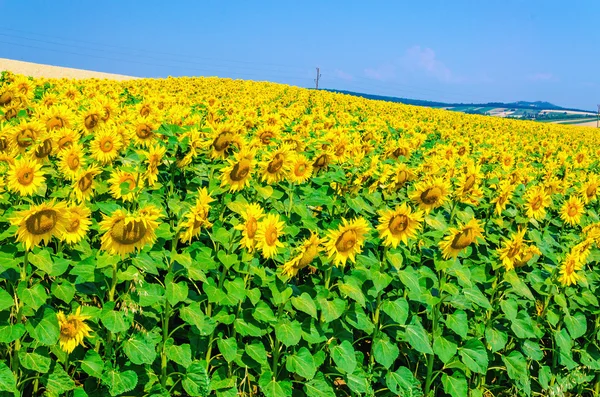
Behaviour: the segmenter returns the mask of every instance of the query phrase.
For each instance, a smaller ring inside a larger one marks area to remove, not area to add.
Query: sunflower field
[[[0,80],[0,396],[263,396],[267,397],[404,396],[600,396],[600,273],[599,138],[595,129],[467,115],[268,83],[212,78],[141,79],[119,82],[104,80],[33,79],[4,72]]]

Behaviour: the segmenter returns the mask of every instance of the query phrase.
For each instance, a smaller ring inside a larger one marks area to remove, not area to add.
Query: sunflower
[[[579,224],[582,216],[584,212],[584,205],[581,199],[576,196],[572,196],[567,200],[566,200],[561,208],[560,215],[561,219],[566,223],[572,226]]]
[[[491,200],[491,203],[495,204],[495,211],[497,215],[501,215],[503,210],[504,210],[512,197],[516,188],[516,186],[509,180],[503,180],[496,186],[496,190],[498,194],[495,198]]]
[[[239,152],[243,147],[243,141],[239,133],[241,128],[231,123],[226,123],[222,124],[217,124],[213,126],[213,132],[209,143],[211,150],[210,154],[211,158],[216,159],[218,158],[223,159],[227,157],[233,147],[237,148]]]
[[[23,242],[27,250],[39,245],[42,240],[45,246],[52,237],[61,238],[67,225],[67,220],[65,216],[65,212],[67,207],[65,203],[61,202],[57,203],[51,202],[32,206],[27,210],[18,212],[14,217],[10,219],[12,225],[19,226],[16,235],[17,242]]]
[[[67,316],[61,311],[57,312],[57,317],[60,328],[60,332],[59,343],[62,350],[68,354],[69,354],[79,345],[84,345],[84,338],[90,336],[91,329],[84,321],[91,317],[82,315],[81,314],[81,306],[79,306],[74,314],[70,314]]]
[[[12,139],[18,151],[23,152],[30,146],[35,143],[35,142],[42,133],[45,132],[45,128],[43,124],[35,120],[28,121],[24,119],[21,119],[20,123],[11,128],[12,135]]]
[[[161,163],[164,156],[166,152],[166,147],[158,145],[151,145],[149,149],[146,153],[146,161],[147,169],[145,173],[144,172],[144,177],[148,183],[149,186],[153,186],[157,181],[159,172],[158,167]]]
[[[449,228],[450,234],[447,236],[439,243],[444,259],[456,258],[461,251],[473,243],[478,244],[477,238],[483,238],[483,229],[479,221],[475,219],[471,219],[470,221],[463,225],[459,222],[458,228]]]
[[[53,150],[53,140],[52,136],[47,133],[43,133],[39,138],[34,144],[30,146],[29,150],[29,154],[30,158],[42,164],[48,159]]]
[[[90,144],[90,153],[92,158],[104,165],[111,163],[119,156],[119,152],[122,147],[122,143],[119,135],[114,132],[111,128],[100,128],[94,135],[94,137]]]
[[[309,161],[303,154],[297,154],[292,156],[290,167],[290,171],[287,178],[294,183],[300,184],[304,183],[310,179],[313,169],[312,165]]]
[[[59,152],[69,148],[78,142],[80,138],[79,134],[75,131],[71,129],[65,128],[61,128],[63,129],[53,130],[53,136],[54,142],[56,147]]]
[[[43,122],[48,132],[49,131],[58,130],[63,128],[70,129],[74,124],[74,116],[69,108],[65,105],[57,104],[50,107],[42,113],[40,117],[40,121]]]
[[[111,178],[107,181],[111,187],[109,189],[112,196],[117,199],[121,199],[124,201],[133,201],[136,195],[136,188],[143,188],[143,182],[138,173],[120,170],[116,170],[111,174]]]
[[[102,172],[99,168],[95,167],[89,167],[88,169],[82,170],[77,174],[73,180],[73,191],[78,201],[82,202],[91,197],[94,187],[94,177]]]
[[[274,126],[264,125],[256,129],[255,135],[255,139],[258,143],[266,146],[270,144],[272,140],[279,138],[278,128]]]
[[[524,240],[524,236],[527,230],[523,229],[511,235],[511,237],[503,242],[502,247],[498,249],[499,258],[507,271],[514,269],[516,262],[521,258],[523,251]]]
[[[477,205],[479,201],[483,196],[483,192],[479,186],[482,177],[481,166],[471,162],[466,166],[466,172],[459,176],[457,188],[455,191],[459,201],[468,204]]]
[[[409,197],[420,206],[419,207],[427,213],[436,208],[441,206],[447,201],[450,190],[450,185],[448,181],[438,177],[429,177],[429,178],[416,184],[415,189]]]
[[[583,278],[581,274],[576,272],[583,269],[583,264],[579,256],[573,253],[569,253],[566,257],[560,268],[558,281],[565,286],[569,286],[576,283]]]
[[[22,196],[32,196],[41,188],[45,181],[43,173],[41,170],[41,165],[35,161],[28,159],[17,159],[10,165],[7,176],[8,188],[11,191],[18,193]]]
[[[116,210],[111,216],[104,215],[104,219],[99,223],[100,231],[104,232],[101,238],[101,249],[106,251],[114,255],[119,255],[122,257],[137,250],[141,250],[146,244],[153,244],[156,240],[156,236],[155,232],[159,224],[160,212],[152,206],[148,206],[139,210],[137,214],[130,214],[121,209]]]
[[[273,184],[281,181],[285,179],[289,168],[290,160],[287,147],[283,147],[271,152],[266,160],[260,163],[262,170],[261,180],[265,181],[269,184]]]
[[[62,235],[62,239],[68,243],[73,244],[77,243],[84,238],[91,224],[90,216],[91,212],[86,206],[79,205],[81,206],[72,206],[68,208],[66,212],[65,229]]]
[[[333,258],[334,265],[344,267],[349,258],[351,262],[355,262],[355,256],[362,251],[362,247],[365,241],[365,237],[370,229],[368,222],[364,218],[360,217],[349,222],[345,219],[342,219],[342,223],[337,230],[329,230],[327,233],[327,241],[325,245],[329,258]]]
[[[58,166],[60,171],[65,178],[69,180],[73,181],[80,171],[85,164],[86,160],[81,148],[77,143],[73,145],[59,153],[59,157]]]
[[[264,215],[263,209],[261,208],[259,204],[253,203],[255,204],[247,204],[241,213],[243,220],[243,222],[235,226],[235,229],[242,231],[242,237],[240,244],[250,252],[252,252],[254,248],[256,240],[255,239],[258,226],[258,222]]]
[[[180,236],[180,241],[190,243],[193,238],[199,235],[202,227],[209,228],[213,225],[208,220],[208,215],[210,207],[210,203],[214,201],[205,187],[199,190],[195,205],[190,209],[186,215],[186,219],[183,223],[181,227],[186,229]]]
[[[282,275],[290,277],[293,277],[297,275],[298,271],[309,265],[319,254],[322,249],[321,245],[323,241],[316,234],[312,233],[310,237],[302,242],[299,248],[297,255],[289,261],[284,264],[282,268]]]
[[[385,246],[391,246],[395,249],[401,241],[405,244],[408,244],[408,239],[416,236],[417,231],[420,227],[423,220],[423,211],[418,211],[412,212],[412,209],[405,203],[401,204],[393,210],[389,210],[381,211],[377,228]]]
[[[254,151],[242,151],[237,153],[234,158],[228,160],[228,165],[221,170],[222,174],[221,181],[221,187],[229,185],[229,191],[238,191],[244,189],[246,185],[248,185],[250,181],[254,165]]]
[[[391,174],[388,183],[390,183],[389,188],[394,191],[396,191],[402,187],[408,182],[414,180],[415,175],[409,167],[404,163],[396,163],[394,166]]]
[[[533,219],[540,220],[544,218],[546,214],[546,208],[551,205],[552,201],[550,196],[545,190],[542,186],[535,186],[528,190],[525,196],[525,203],[526,213],[528,217]]]
[[[284,222],[280,220],[279,215],[275,214],[267,214],[263,220],[258,225],[255,238],[256,238],[256,248],[262,251],[262,255],[265,259],[270,258],[276,255],[279,247],[284,247],[283,243],[279,241],[279,238],[283,233]]]
[[[597,195],[598,188],[600,187],[600,178],[595,174],[589,174],[588,179],[583,185],[581,189],[581,194],[582,198],[586,204],[595,199]]]
[[[151,145],[155,141],[156,137],[155,130],[157,129],[154,122],[148,118],[140,117],[135,120],[133,124],[134,130],[133,139],[136,146],[147,147]]]

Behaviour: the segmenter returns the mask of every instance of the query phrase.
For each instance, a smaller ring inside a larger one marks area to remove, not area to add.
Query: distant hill
[[[573,108],[566,108],[544,101],[520,101],[507,103],[501,102],[475,103],[451,103],[385,96],[368,94],[342,90],[324,89],[328,91],[363,97],[369,99],[401,103],[410,105],[439,108],[471,114],[491,115],[500,117],[526,119],[541,121],[553,121],[581,119],[584,121],[589,118],[596,117],[596,113],[592,111]]]

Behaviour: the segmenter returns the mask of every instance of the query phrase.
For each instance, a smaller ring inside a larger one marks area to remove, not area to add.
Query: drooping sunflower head
[[[379,223],[377,228],[385,246],[391,246],[396,248],[400,242],[408,244],[408,238],[414,238],[422,223],[424,215],[422,211],[417,211],[413,212],[406,202],[392,210],[388,210],[380,212]]]
[[[521,258],[524,244],[524,236],[527,230],[528,229],[522,229],[517,232],[512,234],[510,238],[506,239],[503,243],[501,248],[498,249],[499,258],[507,271],[513,270],[515,266],[515,262]]]
[[[198,190],[198,196],[194,206],[190,209],[186,215],[185,220],[181,226],[183,230],[180,236],[180,241],[189,243],[194,237],[198,236],[202,228],[208,229],[208,228],[212,227],[212,223],[208,219],[210,207],[210,203],[214,201],[214,200],[208,192],[207,188],[203,188]]]
[[[22,196],[32,196],[38,192],[45,182],[45,179],[39,163],[30,159],[16,159],[10,166],[7,175],[8,188],[9,190],[17,193]]]
[[[282,275],[290,277],[293,277],[297,275],[298,271],[304,268],[312,263],[322,250],[322,246],[323,240],[319,238],[317,234],[311,232],[311,236],[302,242],[295,257],[294,257],[283,265],[282,270]]]
[[[26,249],[29,250],[43,242],[46,246],[52,237],[62,238],[66,225],[66,219],[65,214],[66,208],[66,204],[62,202],[57,203],[51,202],[37,205],[33,205],[27,210],[19,212],[10,220],[12,224],[18,226],[16,236],[18,242],[24,243]]]
[[[370,229],[368,222],[364,218],[360,217],[350,221],[343,219],[342,223],[337,230],[329,230],[327,234],[327,241],[324,245],[329,257],[332,258],[336,266],[344,266],[348,260],[354,263],[356,255],[361,252],[366,236]]]
[[[144,177],[148,183],[149,186],[153,186],[157,181],[159,172],[158,168],[161,163],[166,152],[166,147],[159,145],[151,145],[149,149],[146,153],[146,158],[145,162],[147,166],[146,172],[144,173]]]
[[[78,171],[80,172],[73,179],[73,191],[78,201],[82,202],[86,200],[91,197],[94,189],[94,177],[100,174],[101,170],[97,167],[89,167],[86,169]]]
[[[59,343],[62,350],[68,354],[69,354],[79,345],[84,345],[84,338],[90,336],[91,328],[84,322],[91,317],[87,316],[81,315],[81,306],[79,306],[74,314],[72,313],[66,316],[62,311],[57,312],[57,317],[60,329]]]
[[[234,159],[228,159],[228,165],[222,169],[221,186],[229,186],[229,191],[238,191],[244,189],[249,184],[252,174],[254,166],[254,151],[248,151],[244,150],[235,154]]]
[[[600,178],[595,174],[589,174],[588,179],[582,186],[581,191],[581,195],[583,200],[586,204],[592,201],[596,198],[598,189],[600,186]]]
[[[420,208],[426,212],[428,212],[443,205],[449,198],[450,186],[449,182],[439,177],[430,177],[416,184],[415,188],[410,197]]]
[[[560,268],[558,281],[565,286],[569,286],[575,284],[584,277],[577,272],[583,269],[583,264],[579,257],[576,253],[570,252],[565,258]]]
[[[562,220],[572,226],[579,224],[581,222],[581,218],[584,213],[584,204],[581,199],[576,196],[572,196],[567,200],[566,200],[561,208],[560,216]]]
[[[145,245],[154,243],[156,239],[155,231],[158,226],[159,215],[155,211],[141,210],[136,214],[131,214],[121,209],[119,209],[109,216],[104,215],[103,221],[99,223],[100,229],[104,233],[101,239],[101,249],[106,251],[114,255],[119,255],[122,257],[137,250],[141,250]]]
[[[280,220],[279,214],[268,214],[258,225],[256,233],[256,246],[262,253],[263,258],[270,258],[276,255],[279,248],[284,247],[284,244],[279,239],[283,234],[284,222]]]
[[[478,239],[483,238],[483,229],[479,221],[475,219],[471,219],[470,221],[463,225],[459,223],[458,228],[450,228],[449,235],[444,238],[439,245],[442,250],[442,254],[445,259],[453,258],[457,257],[459,253],[473,243],[478,244]]]

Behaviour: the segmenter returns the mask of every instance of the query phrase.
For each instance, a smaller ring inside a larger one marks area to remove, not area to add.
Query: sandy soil
[[[597,126],[597,122],[595,119],[594,121],[590,121],[582,123],[575,124],[571,124],[571,125],[580,126],[595,127]]]
[[[60,78],[72,78],[81,79],[94,77],[103,79],[124,80],[134,79],[137,77],[123,75],[99,72],[85,70],[40,64],[0,58],[0,71],[8,70],[14,73],[35,77]]]
[[[542,113],[557,113],[576,114],[589,115],[593,115],[596,113],[591,112],[577,111],[573,111],[553,110],[543,110],[539,112]]]

